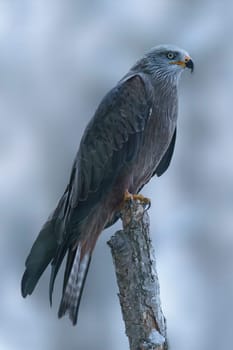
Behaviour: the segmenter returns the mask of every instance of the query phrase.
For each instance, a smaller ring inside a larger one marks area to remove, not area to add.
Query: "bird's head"
[[[179,78],[181,73],[183,72],[185,68],[190,69],[192,73],[194,69],[194,64],[191,58],[188,53],[184,50],[177,47],[173,45],[161,45],[153,48],[147,53],[141,61],[141,66],[143,70],[147,71],[153,75],[157,79],[161,78],[163,79],[167,77],[172,78]]]

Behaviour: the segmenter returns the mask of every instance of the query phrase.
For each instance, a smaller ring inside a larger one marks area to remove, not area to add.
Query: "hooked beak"
[[[192,60],[189,56],[185,56],[184,61],[179,61],[171,62],[171,64],[174,64],[182,66],[184,68],[189,68],[191,71],[192,73],[194,69],[194,64]]]
[[[194,64],[191,58],[189,57],[190,58],[186,61],[185,62],[186,68],[189,68],[191,71],[192,73],[194,70]]]

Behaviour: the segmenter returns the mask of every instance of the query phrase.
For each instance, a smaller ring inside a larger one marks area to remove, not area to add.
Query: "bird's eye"
[[[175,54],[172,52],[168,52],[167,54],[167,58],[171,60],[175,58]]]

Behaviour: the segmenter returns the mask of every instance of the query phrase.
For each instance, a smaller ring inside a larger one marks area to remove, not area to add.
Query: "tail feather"
[[[73,265],[69,264],[69,267],[67,267],[65,275],[70,277],[67,278],[67,284],[64,278],[64,283],[63,294],[58,313],[59,318],[68,313],[73,325],[77,324],[77,319],[79,306],[84,286],[90,263],[91,259],[91,252],[85,252],[84,253],[80,242],[77,248],[76,247],[75,257],[71,256],[71,260],[73,257]],[[71,250],[69,254],[74,254]],[[68,268],[71,268],[69,273]],[[67,261],[69,263],[69,256]]]
[[[60,245],[56,253],[55,252],[55,256],[52,261],[52,266],[50,278],[49,289],[49,296],[50,304],[52,307],[52,297],[54,286],[55,281],[56,277],[61,265],[65,255],[67,251],[67,247],[66,244],[61,244],[63,245]]]
[[[97,238],[103,227],[98,223],[98,226],[88,211],[89,214],[84,221],[84,208],[81,212],[81,221],[79,213],[72,213],[68,211],[69,192],[67,188],[59,202],[57,207],[43,227],[33,245],[29,255],[26,261],[26,267],[21,284],[21,291],[24,298],[32,293],[39,279],[50,262],[52,266],[49,289],[50,304],[52,302],[52,295],[56,276],[68,249],[68,252],[63,285],[63,293],[58,313],[59,318],[67,313],[73,324],[77,324],[78,310],[83,290],[91,259],[91,254]],[[83,227],[87,225],[90,231],[85,231],[85,241],[81,241]],[[80,221],[83,224],[79,227]],[[73,233],[75,226],[75,235]]]
[[[62,293],[64,294],[65,290],[69,277],[73,264],[75,257],[76,253],[76,249],[74,249],[71,247],[70,246],[67,256],[66,266],[65,268],[63,284],[63,289]]]

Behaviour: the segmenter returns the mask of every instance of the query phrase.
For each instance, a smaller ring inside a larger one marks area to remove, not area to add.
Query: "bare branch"
[[[128,336],[131,350],[163,350],[167,349],[166,331],[166,322],[161,309],[159,284],[155,261],[154,252],[149,233],[149,217],[143,206],[136,201],[132,201],[128,206],[127,204],[122,212],[123,230],[117,232],[111,238],[108,243],[111,248],[112,255],[115,267],[118,286],[119,288],[119,297],[127,336]]]

